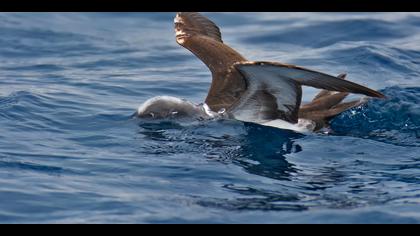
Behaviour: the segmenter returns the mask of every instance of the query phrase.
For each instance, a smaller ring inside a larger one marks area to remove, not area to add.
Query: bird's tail
[[[314,98],[310,103],[300,106],[298,118],[308,119],[313,121],[317,124],[315,130],[318,130],[327,126],[330,120],[341,113],[351,108],[359,106],[363,104],[368,100],[362,99],[356,101],[346,102],[341,102],[350,94],[347,92],[337,92],[326,90],[321,90]],[[337,78],[345,79],[346,74],[340,74]]]

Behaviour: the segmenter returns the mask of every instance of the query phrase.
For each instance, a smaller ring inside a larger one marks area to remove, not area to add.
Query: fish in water
[[[172,117],[190,117],[204,119],[210,119],[220,117],[232,119],[301,132],[316,131],[328,126],[328,122],[334,117],[344,111],[364,103],[366,99],[348,102],[343,102],[349,93],[363,94],[370,97],[385,98],[382,93],[349,81],[345,79],[345,74],[335,76],[293,65],[276,62],[260,61],[250,61],[223,42],[219,27],[213,22],[201,14],[194,12],[177,12],[174,21],[176,42],[189,50],[208,67],[212,75],[212,82],[207,96],[204,103],[197,105],[183,99],[173,97],[163,96],[151,98],[138,108],[137,117],[157,119]],[[302,105],[302,86],[310,86],[321,90],[310,103]]]

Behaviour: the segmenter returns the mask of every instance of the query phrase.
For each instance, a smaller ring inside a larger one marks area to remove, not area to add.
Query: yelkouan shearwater
[[[249,61],[223,42],[218,26],[207,18],[197,12],[178,12],[174,20],[176,39],[177,43],[191,51],[196,56],[208,67],[212,74],[212,82],[207,97],[202,105],[197,105],[182,99],[166,96],[155,97],[146,101],[137,111],[137,116],[158,119],[172,117],[194,117],[205,118],[225,117],[233,119],[302,132],[315,131],[327,126],[329,121],[334,117],[344,111],[362,104],[366,99],[348,102],[343,102],[344,98],[350,93],[362,94],[370,97],[385,98],[381,93],[358,84],[345,80],[346,75],[342,74],[336,77],[327,74],[297,66],[275,62],[257,61]],[[303,85],[322,89],[309,104],[301,105]]]

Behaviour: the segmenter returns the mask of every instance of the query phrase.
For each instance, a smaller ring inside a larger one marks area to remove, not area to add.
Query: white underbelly
[[[297,132],[304,133],[312,132],[315,128],[316,124],[313,121],[305,119],[299,119],[297,124],[293,124],[283,120],[277,119],[279,120],[274,120],[264,123],[261,124],[261,125],[284,129],[292,130]]]

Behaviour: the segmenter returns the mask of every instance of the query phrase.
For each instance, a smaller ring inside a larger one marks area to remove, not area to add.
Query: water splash
[[[343,113],[332,121],[332,129],[339,135],[347,135],[382,141],[397,145],[408,146],[420,146],[420,88],[410,88],[390,87],[381,91],[389,98],[385,100],[372,100],[366,105]]]

